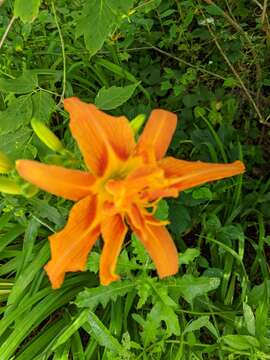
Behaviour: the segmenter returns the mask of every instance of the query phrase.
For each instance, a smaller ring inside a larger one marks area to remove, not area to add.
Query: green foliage
[[[100,89],[95,99],[95,103],[100,109],[107,110],[115,109],[123,104],[131,98],[137,86],[137,84],[124,86],[123,87],[119,87],[113,86],[107,89],[103,88]]]
[[[15,0],[14,5],[14,14],[16,17],[20,17],[22,21],[26,23],[31,22],[37,17],[41,0]]]
[[[269,326],[269,238],[270,208],[269,127],[261,124],[269,122],[269,25],[262,1],[235,1],[113,0],[73,1],[7,0],[1,3],[0,26],[0,39],[11,24],[1,46],[0,69],[0,148],[13,162],[20,158],[35,159],[81,169],[81,157],[68,128],[68,117],[62,106],[63,97],[76,96],[118,116],[125,115],[131,120],[140,114],[147,117],[153,108],[162,108],[175,112],[179,121],[168,155],[192,161],[227,162],[243,159],[248,170],[244,176],[201,186],[181,193],[179,198],[159,201],[154,215],[156,219],[170,222],[168,228],[179,250],[179,274],[161,281],[156,275],[155,267],[140,240],[133,233],[128,235],[117,264],[117,271],[122,280],[106,287],[99,285],[98,272],[102,244],[97,244],[89,256],[85,272],[69,274],[60,290],[52,290],[43,268],[50,255],[48,236],[64,226],[71,203],[40,191],[34,198],[27,199],[19,196],[1,195],[0,206],[0,360],[61,360],[65,359],[90,360],[178,359],[269,360],[270,347]],[[33,117],[45,123],[63,142],[68,155],[56,155],[37,138],[29,124]],[[9,174],[20,183],[14,171]]]

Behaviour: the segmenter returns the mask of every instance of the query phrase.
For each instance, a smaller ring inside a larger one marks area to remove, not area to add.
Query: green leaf
[[[183,297],[188,303],[192,304],[194,299],[198,296],[206,295],[210,291],[214,290],[219,287],[220,283],[220,278],[211,278],[202,276],[197,278],[192,275],[188,274],[180,278],[170,280],[169,286],[172,286],[172,288],[175,292],[178,290],[179,295]]]
[[[191,227],[191,218],[187,208],[183,205],[178,203],[179,202],[174,202],[170,204],[169,213],[169,218],[171,222],[169,226],[170,228],[177,236],[183,233]]]
[[[26,152],[27,154],[27,145],[29,144],[29,140],[32,134],[32,132],[29,128],[25,127],[22,127],[17,130],[13,132],[10,132],[7,134],[0,134],[0,147],[0,151],[3,151],[6,155],[13,160],[15,160],[19,158],[25,158],[27,157]],[[1,119],[0,121],[0,133],[1,133]],[[0,120],[1,118],[1,112],[0,114]]]
[[[98,50],[100,50],[104,42],[111,32],[114,26],[121,22],[121,15],[127,14],[128,9],[132,7],[134,0],[93,0],[86,3],[84,7],[82,17],[78,19],[78,23],[76,31],[76,36],[84,35],[86,46],[90,53],[90,55],[94,55]]]
[[[99,286],[95,288],[90,288],[85,290],[78,294],[75,302],[78,307],[87,307],[93,310],[97,305],[101,303],[105,307],[109,301],[116,301],[117,297],[126,295],[129,292],[134,289],[137,283],[128,280],[124,281],[111,283],[109,286]]]
[[[123,348],[115,337],[113,337],[108,329],[93,312],[89,311],[87,324],[88,324],[89,331],[91,336],[93,336],[100,345],[105,347],[110,350],[117,353],[121,353],[123,350]],[[87,330],[87,327],[83,327],[86,328]]]
[[[226,345],[230,346],[230,347],[240,351],[247,350],[251,348],[255,348],[259,347],[259,345],[258,340],[254,337],[246,335],[225,335],[227,336],[223,336],[222,339],[225,343]]]
[[[95,99],[95,103],[100,109],[105,110],[109,110],[114,109],[120,106],[128,100],[133,94],[135,90],[138,85],[138,82],[137,84],[127,85],[129,86],[119,87],[113,86],[107,89],[104,88],[100,89]]]
[[[255,331],[256,333],[255,326],[255,318],[253,312],[251,308],[248,304],[244,303],[243,304],[243,309],[244,317],[247,329],[249,333],[250,334],[254,336],[255,336]]]
[[[220,7],[214,4],[212,5],[208,5],[205,7],[207,12],[211,15],[215,15],[220,16],[218,15],[222,16],[224,12],[223,11]]]
[[[25,124],[30,121],[32,114],[32,103],[30,95],[24,95],[17,98],[10,103],[8,108],[4,111],[0,112],[0,136],[16,130],[21,126]]]
[[[38,15],[39,8],[40,6],[41,0],[15,0],[14,7],[14,16],[16,17],[20,17],[21,20],[25,23],[33,22],[34,20]]]
[[[169,209],[168,205],[166,201],[167,200],[161,199],[158,203],[156,213],[155,211],[154,217],[159,220],[163,221],[168,219]]]
[[[199,249],[195,248],[188,248],[185,252],[180,255],[180,259],[179,260],[180,265],[186,264],[184,265],[186,265],[194,261],[194,259],[198,257],[200,254],[200,253]]]
[[[15,79],[10,79],[0,78],[0,90],[7,93],[11,92],[17,94],[22,94],[26,93],[31,92],[38,86],[38,80],[37,75],[30,71],[25,71],[21,76]]]
[[[212,200],[212,193],[209,188],[205,187],[201,187],[199,188],[195,188],[192,192],[192,198],[196,200]]]
[[[51,95],[52,94],[46,93],[48,92],[39,91],[32,96],[33,108],[33,114],[32,116],[38,120],[47,123],[49,122],[51,115],[55,107],[55,103]]]

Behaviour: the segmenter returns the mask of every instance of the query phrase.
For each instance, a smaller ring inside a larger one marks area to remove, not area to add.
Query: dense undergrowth
[[[64,225],[71,203],[41,191],[33,197],[2,195],[0,201],[0,360],[91,359],[270,359],[269,304],[270,287],[268,266],[270,251],[270,142],[269,137],[270,111],[270,77],[269,58],[270,30],[267,0],[204,0],[140,0],[42,1],[38,11],[39,0],[0,1],[0,35],[2,39],[0,53],[0,149],[12,159],[27,158],[70,165],[70,159],[56,155],[37,138],[29,124],[33,117],[43,121],[54,131],[76,158],[80,156],[68,128],[68,116],[62,105],[63,97],[76,96],[116,115],[125,114],[130,120],[139,114],[148,114],[154,108],[160,107],[178,113],[179,123],[169,153],[178,158],[218,162],[244,160],[247,170],[244,175],[195,188],[185,192],[176,200],[161,201],[156,217],[170,220],[169,228],[180,253],[179,275],[159,281],[148,255],[135,237],[130,233],[117,265],[122,280],[107,287],[100,286],[97,275],[101,241],[90,255],[86,272],[68,275],[61,290],[52,290],[43,268],[50,255],[47,237]]]

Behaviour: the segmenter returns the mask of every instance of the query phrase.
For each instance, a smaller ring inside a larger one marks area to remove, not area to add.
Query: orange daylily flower
[[[16,166],[19,174],[26,180],[48,192],[76,202],[71,211],[66,225],[63,230],[49,237],[51,249],[51,259],[45,267],[53,288],[59,288],[64,280],[65,273],[84,270],[88,255],[100,235],[102,235],[104,243],[100,263],[100,283],[106,285],[120,278],[115,272],[116,263],[129,226],[142,242],[156,266],[158,274],[161,278],[178,273],[178,253],[173,241],[163,222],[156,220],[154,214],[157,203],[162,197],[177,197],[180,191],[211,181],[243,173],[245,168],[242,162],[238,161],[228,164],[218,164],[186,161],[164,156],[168,147],[176,127],[177,119],[176,114],[156,108],[152,113],[136,145],[132,130],[126,116],[116,117],[104,113],[92,104],[87,104],[74,97],[64,100],[64,107],[70,114],[70,129],[79,146],[89,171],[83,171],[26,160],[18,160]]]

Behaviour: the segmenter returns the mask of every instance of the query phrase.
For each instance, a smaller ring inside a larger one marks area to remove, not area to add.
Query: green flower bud
[[[2,152],[0,152],[0,173],[7,173],[11,171],[14,167],[12,163],[8,157]]]
[[[21,188],[15,181],[3,176],[0,176],[0,192],[7,193],[7,194],[20,195],[22,192]]]
[[[31,125],[35,133],[44,144],[48,146],[51,150],[62,153],[61,152],[65,149],[63,145],[57,136],[42,122],[34,118],[31,121]]]
[[[130,125],[135,135],[137,134],[143,125],[146,119],[146,116],[144,114],[140,114],[136,116],[130,123]]]

